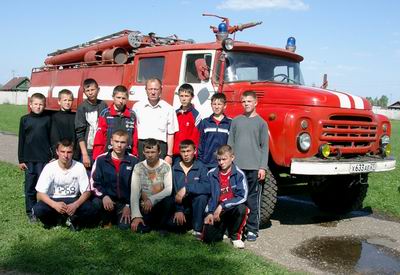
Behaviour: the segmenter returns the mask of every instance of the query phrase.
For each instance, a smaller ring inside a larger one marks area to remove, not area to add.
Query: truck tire
[[[260,212],[260,228],[268,226],[270,221],[270,218],[274,210],[277,200],[277,182],[275,178],[271,172],[269,168],[266,172],[266,178],[265,183],[263,187],[261,195]]]
[[[348,212],[362,208],[364,198],[366,197],[368,186],[368,174],[359,174],[355,175],[322,176],[315,177],[310,181],[311,191],[311,197],[314,203],[323,211],[336,214],[344,214]]]

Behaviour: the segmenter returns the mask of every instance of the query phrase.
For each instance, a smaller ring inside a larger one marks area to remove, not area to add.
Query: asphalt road
[[[270,225],[260,231],[260,236],[256,242],[252,243],[246,242],[246,249],[251,251],[281,265],[285,266],[290,270],[318,274],[337,273],[356,274],[371,274],[375,273],[386,274],[400,274],[400,222],[378,217],[369,210],[353,212],[345,216],[327,216],[323,214],[305,197],[280,197]],[[0,160],[17,164],[17,137],[6,133],[0,133]],[[376,257],[389,254],[386,260]],[[379,252],[375,252],[371,247],[377,248]],[[327,243],[328,247],[318,247]],[[383,262],[384,268],[378,265]],[[308,252],[309,247],[313,248]]]

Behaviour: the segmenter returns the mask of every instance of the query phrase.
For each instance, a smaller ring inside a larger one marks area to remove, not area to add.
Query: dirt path
[[[339,217],[324,216],[318,210],[307,198],[299,197],[280,197],[271,224],[268,228],[261,230],[259,239],[254,243],[247,243],[245,248],[274,262],[285,266],[291,270],[317,274],[338,273],[347,273],[370,274],[374,273],[387,274],[400,273],[400,223],[379,218],[374,215],[369,211],[361,211],[353,212],[348,215]],[[17,164],[17,137],[6,133],[0,133],[0,160]]]

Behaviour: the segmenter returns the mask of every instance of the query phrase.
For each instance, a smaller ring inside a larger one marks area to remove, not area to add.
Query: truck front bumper
[[[297,159],[292,159],[290,171],[291,174],[306,175],[337,175],[354,174],[376,172],[380,172],[394,170],[396,166],[396,160],[393,158],[389,158],[383,159],[379,157],[369,156],[363,156],[358,158],[336,160],[338,159],[322,159],[314,157],[313,158]]]

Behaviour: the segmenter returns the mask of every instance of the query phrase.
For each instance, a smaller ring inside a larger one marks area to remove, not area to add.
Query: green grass
[[[166,237],[161,237],[156,233],[142,235],[116,229],[88,229],[77,232],[71,232],[65,228],[58,227],[48,230],[42,228],[40,224],[29,224],[24,213],[24,201],[22,184],[23,176],[14,165],[0,163],[0,271],[9,270],[23,272],[46,274],[168,274],[288,274],[286,270],[276,265],[270,263],[246,250],[239,251],[224,243],[213,245],[206,245],[196,240],[190,235],[179,236],[172,234]]]
[[[369,176],[369,187],[367,196],[364,202],[365,207],[370,207],[374,210],[395,216],[400,217],[400,158],[399,160],[400,152],[400,121],[391,121],[392,125],[392,134],[391,138],[392,150],[392,154],[396,159],[396,169],[390,172],[376,173],[371,173]]]
[[[19,125],[19,121],[21,116],[27,113],[27,106],[24,105],[20,106],[8,104],[0,104],[0,131],[4,131],[13,133],[17,134],[18,133]]]

